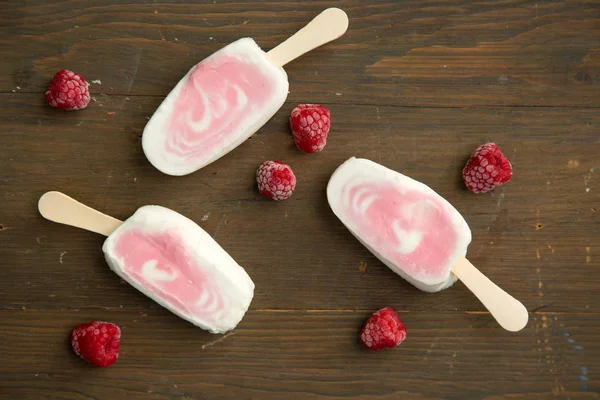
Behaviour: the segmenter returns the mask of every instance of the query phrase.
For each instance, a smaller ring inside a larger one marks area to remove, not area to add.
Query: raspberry
[[[85,108],[88,105],[90,98],[88,87],[89,85],[82,76],[71,71],[63,69],[57,72],[50,83],[48,89],[45,94],[45,99],[51,106],[65,110],[77,110]]]
[[[406,338],[407,334],[405,327],[394,310],[388,307],[385,307],[372,314],[365,324],[360,334],[360,339],[365,346],[371,350],[389,349],[397,346]]]
[[[290,123],[295,143],[299,150],[308,153],[315,153],[321,151],[325,146],[328,133],[330,128],[331,120],[330,110],[318,104],[299,104],[292,112],[290,118]]]
[[[256,173],[257,182],[260,193],[267,197],[271,198],[278,201],[287,199],[291,196],[296,184],[296,178],[292,170],[288,165],[278,161],[265,161],[258,169]]]
[[[121,332],[119,327],[113,323],[97,321],[93,321],[77,326],[71,333],[71,344],[76,354],[86,361],[94,365],[101,367],[107,367],[113,364],[117,360],[120,343]]]
[[[509,181],[512,177],[512,168],[511,164],[495,143],[487,143],[475,149],[462,172],[463,180],[467,188],[474,193],[482,193],[487,192]]]

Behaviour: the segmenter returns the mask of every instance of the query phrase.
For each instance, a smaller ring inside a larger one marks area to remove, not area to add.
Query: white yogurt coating
[[[139,209],[108,237],[104,243],[103,249],[107,263],[116,274],[143,293],[175,314],[197,326],[213,333],[224,333],[236,327],[245,314],[253,298],[255,285],[247,273],[212,237],[193,221],[175,211],[159,206],[144,206]]]
[[[449,287],[456,282],[457,278],[450,270],[459,258],[465,256],[471,240],[470,228],[460,213],[447,201],[428,186],[407,176],[369,160],[352,157],[343,163],[331,176],[327,189],[328,202],[334,213],[356,238],[387,266],[414,286],[426,292],[436,292]]]
[[[282,67],[277,67],[268,60],[264,51],[250,38],[242,38],[224,47],[192,67],[162,102],[145,127],[142,138],[142,146],[147,159],[159,170],[166,174],[177,176],[185,175],[198,170],[222,157],[245,141],[265,124],[281,107],[287,98],[289,86],[287,75]]]

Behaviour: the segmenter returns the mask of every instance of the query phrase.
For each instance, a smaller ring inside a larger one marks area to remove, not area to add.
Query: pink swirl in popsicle
[[[223,333],[235,328],[245,314],[252,300],[255,286],[249,275],[208,233],[192,220],[168,208],[155,205],[147,205],[141,207],[108,236],[103,245],[103,250],[107,263],[114,272],[131,285],[170,311],[197,326],[215,333]]]
[[[256,64],[249,63],[246,59],[226,55],[203,61],[194,67],[180,93],[168,121],[168,132],[165,145],[165,151],[177,155],[183,159],[201,157],[205,152],[223,145],[233,138],[229,137],[236,134],[236,128],[242,125],[247,119],[248,115],[266,106],[272,100],[272,94],[276,89],[276,81]]]
[[[391,184],[374,181],[353,185],[351,181],[342,188],[342,211],[358,233],[384,256],[395,264],[403,266],[407,274],[420,276],[443,277],[448,271],[448,264],[455,252],[458,236],[451,218],[437,198],[425,195],[421,192],[408,189],[401,189]]]
[[[329,204],[336,215],[360,242],[393,271],[418,288],[428,292],[436,292],[452,286],[458,278],[452,272],[453,267],[460,257],[464,257],[471,239],[470,228],[460,213],[445,199],[425,184],[368,159],[351,157],[339,166],[332,175],[327,186],[327,196]]]
[[[244,38],[230,44],[193,66],[164,100],[145,127],[142,142],[145,154],[153,165],[164,173],[175,175],[185,175],[203,167],[221,157],[242,143],[264,125],[283,104],[287,97],[289,86],[284,69],[270,63],[264,51],[250,38]]]
[[[169,304],[175,311],[209,321],[217,321],[223,318],[228,312],[228,300],[222,296],[215,280],[204,270],[199,267],[194,259],[189,256],[189,251],[184,243],[173,230],[157,233],[150,233],[137,229],[128,229],[117,237],[114,248],[115,256],[121,260],[123,272],[136,284],[151,292],[154,298],[160,299],[162,303]]]

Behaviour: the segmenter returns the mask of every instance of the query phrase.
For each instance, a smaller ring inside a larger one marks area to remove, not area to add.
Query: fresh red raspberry
[[[468,189],[475,193],[480,193],[487,192],[509,181],[512,177],[512,168],[511,164],[495,143],[487,143],[477,148],[472,154],[462,172],[463,181]]]
[[[94,365],[101,367],[107,367],[113,364],[117,360],[120,343],[121,332],[119,327],[113,323],[97,321],[93,321],[77,326],[71,333],[71,344],[76,354],[86,361]]]
[[[82,76],[71,71],[63,69],[57,72],[50,83],[48,89],[45,94],[45,99],[51,106],[65,110],[77,110],[85,108],[89,104],[90,98],[88,87],[89,85]]]
[[[389,349],[397,346],[406,338],[407,334],[406,329],[395,311],[389,307],[385,307],[372,314],[365,324],[360,334],[360,339],[365,346],[371,350]]]
[[[328,133],[330,129],[331,119],[330,111],[323,106],[316,104],[299,104],[292,112],[290,118],[290,123],[295,143],[298,148],[304,152],[309,153],[315,153],[321,151],[325,146]]]
[[[296,184],[296,178],[292,170],[288,165],[278,161],[265,161],[258,169],[256,173],[256,177],[259,190],[263,195],[278,201],[287,199],[291,196]]]

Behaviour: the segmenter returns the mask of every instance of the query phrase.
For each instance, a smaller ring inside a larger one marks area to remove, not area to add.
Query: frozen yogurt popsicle
[[[98,212],[58,192],[47,192],[39,201],[40,212],[47,219],[97,232],[108,236],[102,248],[108,265],[116,274],[143,293],[170,311],[197,326],[213,333],[224,333],[236,327],[246,313],[253,297],[254,283],[246,272],[212,237],[193,221],[182,215],[165,207],[150,205],[141,207],[130,217],[123,222]]]
[[[287,75],[283,66],[304,53],[341,36],[347,30],[348,18],[341,9],[331,8],[324,11],[294,35],[267,53],[251,38],[242,38],[222,48],[192,67],[176,85],[159,106],[145,127],[142,138],[143,151],[151,164],[163,173],[176,176],[186,175],[202,168],[228,153],[245,141],[258,130],[276,113],[286,100],[289,87]]]
[[[159,170],[170,175],[185,175],[203,167],[231,151],[264,125],[283,104],[288,95],[288,80],[285,70],[269,62],[266,55],[251,38],[243,38],[228,45],[194,66],[179,82],[154,113],[144,130],[142,140],[143,149],[148,160]]]
[[[377,257],[395,272],[419,289],[429,292],[436,292],[452,285],[458,278],[450,272],[453,266],[460,257],[464,257],[471,240],[471,232],[465,220],[453,206],[430,188],[424,184],[366,159],[351,158],[339,167],[331,177],[327,190],[328,200],[333,211],[354,235]]]
[[[482,302],[505,329],[513,331],[520,330],[526,325],[528,318],[527,311],[523,305],[484,276],[465,258],[471,239],[471,231],[465,219],[449,202],[428,186],[407,176],[369,160],[352,157],[339,166],[330,178],[327,189],[327,196],[330,206],[335,214],[356,238],[387,266],[416,287],[427,292],[436,292],[452,286],[459,278]]]

